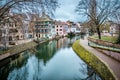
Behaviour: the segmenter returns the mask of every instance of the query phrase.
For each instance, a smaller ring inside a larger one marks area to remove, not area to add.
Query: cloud
[[[65,21],[69,20],[73,21],[77,22],[75,21],[80,21],[79,17],[80,18],[82,17],[76,13],[75,14],[75,9],[79,1],[80,0],[59,0],[60,6],[60,8],[57,8],[55,14],[55,19]]]

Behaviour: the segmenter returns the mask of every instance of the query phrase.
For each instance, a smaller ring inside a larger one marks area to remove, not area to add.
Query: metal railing
[[[88,37],[88,45],[95,47],[101,48],[114,51],[120,52],[120,45],[118,44],[116,44],[114,43],[101,40],[92,38],[90,37]]]

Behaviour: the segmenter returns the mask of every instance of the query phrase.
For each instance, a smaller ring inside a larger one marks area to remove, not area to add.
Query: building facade
[[[56,21],[55,22],[55,30],[57,34],[57,35],[62,36],[66,36],[67,34],[68,26],[66,22]]]
[[[113,36],[118,36],[119,31],[119,27],[118,24],[114,23],[112,25],[111,23],[110,30],[110,35]]]
[[[41,17],[40,16],[39,20],[35,22],[35,33],[34,37],[37,38],[51,38],[55,37],[56,34],[55,31],[54,21],[47,15],[44,13],[43,13]]]

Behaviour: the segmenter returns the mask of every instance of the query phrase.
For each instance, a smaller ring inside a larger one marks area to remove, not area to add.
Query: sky
[[[55,17],[56,20],[66,21],[70,20],[71,21],[78,22],[82,22],[86,19],[82,16],[78,15],[75,11],[75,9],[78,4],[79,0],[59,0],[60,6],[60,8],[57,8],[55,14],[54,13]]]
[[[59,4],[60,4],[59,8],[57,8],[54,14],[55,18],[54,16],[54,19],[64,21],[68,21],[69,20],[75,22],[81,22],[85,21],[86,18],[83,16],[78,15],[75,11],[75,9],[78,4],[78,2],[81,0],[58,0]],[[0,0],[0,1],[1,1],[2,0]],[[3,1],[4,1],[5,0],[3,0]]]

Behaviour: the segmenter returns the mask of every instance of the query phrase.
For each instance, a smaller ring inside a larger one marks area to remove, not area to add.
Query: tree
[[[28,17],[31,15],[29,15],[30,13],[33,14],[31,13],[36,14],[40,14],[40,12],[44,12],[43,11],[50,14],[53,14],[53,10],[54,12],[57,6],[58,8],[58,1],[56,0],[0,0],[0,28],[1,26],[1,25],[6,24],[8,24],[7,28],[8,26],[9,28],[9,23],[7,22],[10,18],[10,16],[13,16],[9,14],[10,11],[15,12],[16,12],[17,9],[18,14],[24,14]],[[24,18],[22,19],[18,18],[20,19],[16,21],[20,24],[21,24],[21,27],[23,31],[24,34],[25,30],[25,26],[26,26]],[[12,19],[15,18],[14,16]],[[27,20],[30,21],[30,20],[31,19]],[[5,25],[4,26],[5,29]],[[22,11],[23,10],[25,11]],[[6,43],[6,40],[5,41]]]
[[[53,10],[54,12],[55,10],[58,5],[58,1],[56,0],[1,0],[1,2],[4,2],[0,4],[0,21],[2,21],[2,19],[3,19],[10,9],[15,9],[16,8],[20,10],[22,9],[26,10],[25,9],[29,11],[30,12],[31,10],[32,13],[40,10],[43,10],[49,13],[53,14]]]
[[[99,39],[101,39],[101,37],[100,26],[113,14],[120,8],[120,0],[80,0],[79,3],[76,8],[76,12],[79,14],[86,15],[87,16],[89,20],[93,21],[93,23],[95,26]]]
[[[89,20],[89,21],[83,23],[83,25],[86,29],[87,27],[89,31],[89,35],[93,35],[96,31],[96,30],[93,24],[94,24],[93,21]]]
[[[115,14],[113,14],[112,19],[112,21],[113,19],[116,24],[117,22],[118,28],[118,38],[116,43],[120,44],[120,10],[119,8]]]

